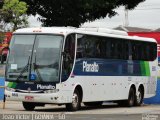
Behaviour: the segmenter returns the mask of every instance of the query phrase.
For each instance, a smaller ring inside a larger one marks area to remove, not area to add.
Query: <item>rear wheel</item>
[[[125,106],[131,107],[134,106],[135,100],[135,90],[132,88],[130,88],[129,95],[128,96],[128,100],[125,101]]]
[[[98,102],[84,102],[84,105],[87,106],[95,107],[98,106],[102,106],[102,103],[104,102],[100,101]]]
[[[22,102],[24,109],[28,111],[31,111],[35,109],[35,104],[31,102]]]
[[[135,103],[136,106],[140,106],[142,104],[144,93],[142,89],[140,88],[139,87],[138,92],[136,96]]]
[[[81,97],[80,94],[78,90],[76,89],[73,94],[72,101],[72,103],[67,103],[66,105],[66,109],[69,111],[75,111],[79,109],[80,109],[81,105],[81,99],[82,95]]]

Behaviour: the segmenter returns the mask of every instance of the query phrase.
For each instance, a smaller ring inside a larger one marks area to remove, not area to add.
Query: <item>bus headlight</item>
[[[12,88],[6,87],[6,90],[11,92],[15,92],[16,90]]]
[[[56,93],[60,90],[59,89],[56,89],[52,90],[45,90],[44,93]]]

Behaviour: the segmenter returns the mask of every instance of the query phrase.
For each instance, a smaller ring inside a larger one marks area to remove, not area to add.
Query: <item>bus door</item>
[[[62,82],[66,80],[67,80],[70,75],[72,71],[74,62],[75,54],[75,34],[71,34],[67,36],[66,39],[64,49],[63,61],[62,72]]]

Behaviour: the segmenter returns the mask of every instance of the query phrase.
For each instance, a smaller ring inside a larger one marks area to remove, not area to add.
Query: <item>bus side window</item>
[[[123,46],[124,56],[123,56],[125,60],[128,60],[129,56],[129,51],[128,42],[126,41],[124,41]]]
[[[63,58],[63,64],[62,77],[62,81],[63,81],[67,80],[72,70],[73,66],[74,59],[75,53],[75,34],[70,34],[72,35],[68,35],[66,39],[65,44],[64,50],[65,54]]]
[[[81,42],[82,41],[81,38],[79,38],[77,44],[76,59],[77,58],[82,58],[83,56],[83,46]]]
[[[114,59],[115,55],[115,45],[113,39],[111,42],[111,58]]]
[[[105,43],[106,47],[106,57],[107,59],[111,58],[111,42],[108,38],[106,41],[106,45]]]
[[[106,58],[106,40],[103,40],[105,39],[100,37],[99,39],[102,39],[100,43],[100,47],[99,45],[100,49],[100,57],[102,58]]]
[[[150,56],[149,54],[149,60],[152,61],[156,59],[157,55],[157,44],[153,43],[150,43],[150,48],[149,52]]]

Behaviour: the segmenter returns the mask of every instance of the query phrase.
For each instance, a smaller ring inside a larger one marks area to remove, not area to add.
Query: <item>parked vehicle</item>
[[[1,62],[3,64],[4,60],[5,62],[7,57],[9,45],[12,35],[12,33],[11,32],[7,32],[6,31],[5,36],[1,44],[0,45],[0,50]]]

